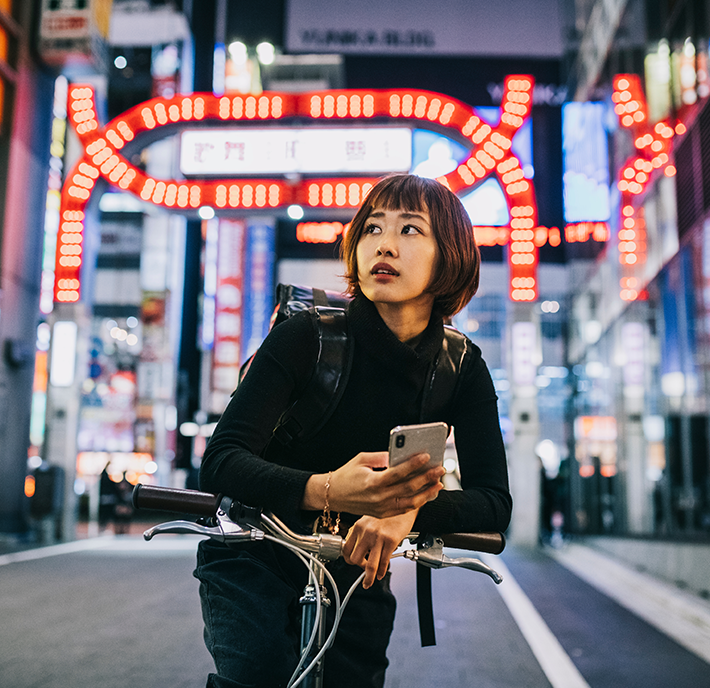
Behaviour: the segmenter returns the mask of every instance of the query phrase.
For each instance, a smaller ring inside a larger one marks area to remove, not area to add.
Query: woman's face
[[[434,279],[439,253],[438,246],[431,225],[430,214],[426,211],[411,212],[400,210],[387,210],[375,208],[370,212],[356,250],[359,286],[363,294],[374,303],[432,305],[435,297],[425,292]]]

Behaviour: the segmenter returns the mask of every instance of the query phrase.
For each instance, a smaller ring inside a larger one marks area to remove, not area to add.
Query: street
[[[420,648],[415,597],[414,565],[402,559],[393,560],[393,588],[398,600],[398,614],[389,654],[391,663],[385,688],[409,686],[563,688],[651,687],[671,685],[675,688],[708,686],[710,651],[710,604],[633,572],[627,571],[633,589],[667,593],[668,611],[651,612],[673,628],[675,639],[643,620],[643,599],[635,614],[570,571],[579,562],[591,576],[605,561],[585,548],[574,545],[561,551],[508,548],[502,557],[486,557],[506,578],[500,587],[483,575],[455,568],[433,572],[437,646]],[[177,688],[203,685],[212,661],[204,647],[196,580],[192,576],[196,539],[168,535],[147,544],[138,536],[107,536],[0,556],[0,685],[15,688],[67,688],[76,686]],[[622,599],[634,597],[623,590],[624,577],[616,572],[613,583]],[[607,562],[611,569],[599,568],[609,583],[615,562]]]

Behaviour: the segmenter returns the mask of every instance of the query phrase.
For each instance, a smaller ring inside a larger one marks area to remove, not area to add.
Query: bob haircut
[[[480,270],[480,253],[475,242],[471,221],[459,198],[437,181],[412,175],[393,175],[381,179],[372,189],[355,215],[341,245],[341,254],[346,266],[347,292],[353,295],[361,294],[358,280],[357,247],[373,209],[418,212],[425,211],[429,213],[433,233],[439,249],[439,257],[433,280],[427,290],[435,296],[434,308],[445,317],[450,317],[462,310],[478,290]]]

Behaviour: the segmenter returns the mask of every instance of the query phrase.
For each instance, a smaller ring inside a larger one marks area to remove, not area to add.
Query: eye
[[[416,226],[409,224],[402,227],[402,234],[415,234],[420,233],[420,230]]]
[[[377,233],[381,231],[379,226],[373,223],[367,224],[364,230],[364,234],[373,234]]]

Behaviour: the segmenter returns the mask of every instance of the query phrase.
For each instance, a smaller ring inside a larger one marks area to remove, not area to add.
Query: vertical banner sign
[[[623,380],[626,393],[636,391],[643,395],[645,378],[644,357],[645,336],[644,325],[639,322],[626,322],[622,327],[622,342],[624,351],[626,355],[626,361],[623,368]]]
[[[237,386],[239,367],[241,363],[242,326],[244,279],[243,271],[246,233],[246,223],[242,220],[234,220],[220,219],[219,224],[214,346],[213,351],[212,385],[214,406],[222,405]]]
[[[535,323],[522,321],[513,323],[512,328],[512,345],[513,381],[516,386],[534,386],[537,373],[536,354],[537,348],[536,327]]]
[[[247,251],[245,265],[245,299],[242,340],[244,347],[241,360],[245,360],[255,352],[268,332],[274,297],[273,281],[275,242],[275,221],[270,218],[250,218],[248,224]]]

